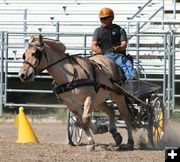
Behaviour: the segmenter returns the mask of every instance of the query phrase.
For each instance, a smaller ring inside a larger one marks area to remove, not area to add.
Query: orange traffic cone
[[[19,113],[16,118],[15,120],[17,128],[18,128],[18,138],[17,143],[39,143],[38,139],[33,130],[25,114],[24,113],[24,108],[22,107],[19,108]]]

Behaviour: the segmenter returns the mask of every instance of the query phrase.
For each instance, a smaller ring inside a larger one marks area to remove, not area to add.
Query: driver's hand
[[[102,54],[102,51],[99,47],[95,52],[95,54]]]
[[[113,46],[112,49],[113,52],[119,52],[119,46]]]

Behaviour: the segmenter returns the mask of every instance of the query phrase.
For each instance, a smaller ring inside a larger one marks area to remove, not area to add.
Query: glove
[[[94,52],[97,54],[102,54],[102,50],[99,48]]]
[[[112,49],[112,51],[116,53],[119,52],[119,46],[113,46]]]

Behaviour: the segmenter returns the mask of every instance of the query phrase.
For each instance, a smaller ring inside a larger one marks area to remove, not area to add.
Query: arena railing
[[[173,45],[172,39],[171,35],[179,38],[178,32],[176,35],[172,35],[172,33],[164,33],[142,33],[136,34],[136,40],[135,44],[132,39],[129,43],[130,44],[127,50],[129,53],[133,55],[137,63],[141,62],[142,66],[147,70],[151,71],[158,71],[156,72],[162,75],[158,79],[156,74],[153,79],[152,75],[146,79],[149,81],[163,83],[162,92],[161,94],[164,98],[164,102],[168,105],[168,110],[175,111],[174,105],[170,104],[175,97],[180,97],[176,95],[172,95],[172,90],[173,84],[179,82],[179,80],[172,80],[173,77],[170,76],[170,74],[176,75],[179,75],[178,71],[174,74],[171,70],[173,69],[171,64],[169,62],[170,57],[169,53],[172,53],[172,49],[171,45]],[[1,53],[4,54],[3,58],[3,64],[4,68],[2,68],[4,71],[0,74],[5,73],[4,84],[3,82],[4,88],[3,96],[0,96],[4,98],[2,102],[3,106],[8,107],[26,106],[33,107],[60,107],[64,105],[56,104],[39,104],[33,103],[35,104],[29,103],[26,104],[22,103],[12,103],[8,102],[7,97],[8,99],[8,93],[30,93],[28,94],[37,93],[45,93],[49,94],[53,92],[49,89],[45,90],[27,89],[8,88],[8,79],[13,79],[18,78],[17,72],[19,68],[22,63],[22,53],[25,48],[24,39],[24,34],[29,37],[32,33],[14,32],[8,32],[3,36],[6,38],[2,38],[6,41],[3,43],[3,47],[6,51],[4,52],[1,45]],[[66,38],[66,41],[81,37],[83,41],[82,46],[68,46],[68,51],[74,52],[79,50],[83,55],[88,55],[90,50],[90,43],[92,35],[80,34],[75,33],[75,34],[50,33],[42,33],[44,36],[49,37],[56,39],[58,35],[61,41]],[[143,36],[147,41],[151,36],[155,41],[158,37],[165,41],[160,42],[160,45],[155,45],[150,48],[145,45],[141,46],[139,41]],[[46,71],[42,74],[43,75],[36,77],[43,80],[52,79],[46,75]],[[177,40],[174,46],[176,53],[179,53],[176,46]],[[17,37],[14,43],[12,40],[13,37]],[[12,55],[12,51],[15,51],[12,56],[10,56],[10,50]],[[39,35],[39,31],[38,33],[33,33],[34,34]],[[64,41],[65,45],[68,43]],[[19,42],[16,41],[19,39]]]
[[[139,56],[140,60],[143,61],[142,63],[146,70],[152,71],[156,71],[158,75],[160,68],[163,75],[163,70],[166,69],[166,74],[169,80],[167,85],[164,82],[165,88],[165,96],[169,99],[165,99],[169,105],[169,106],[172,111],[176,111],[175,102],[173,102],[173,105],[171,104],[173,99],[179,97],[177,93],[172,91],[173,84],[180,82],[176,79],[174,80],[168,75],[172,74],[175,76],[179,75],[179,62],[176,63],[177,69],[175,70],[175,74],[169,71],[175,67],[172,67],[173,63],[169,63],[172,58],[164,59],[165,63],[163,65],[163,58],[168,57],[167,53],[172,53],[172,45],[174,44],[175,59],[178,60],[179,51],[178,50],[179,46],[178,45],[179,38],[177,33],[175,44],[172,43],[172,39],[171,35],[174,35],[175,31],[170,27],[168,32],[158,32],[160,33],[154,32],[146,33],[141,31],[138,33],[131,33],[127,36],[133,36],[129,43],[128,52],[134,56],[137,62],[139,62],[137,56]],[[68,50],[71,54],[76,53],[89,54],[91,38],[92,34],[65,33],[57,32],[45,33],[41,33],[49,37],[56,39],[60,39],[62,41],[68,46]],[[8,63],[2,62],[6,65],[11,64],[15,61],[15,65],[19,60],[25,47],[25,39],[31,34],[39,34],[34,32],[33,33],[21,32],[20,33],[14,32],[7,32],[4,37],[8,38],[3,38],[5,41],[3,44],[3,47],[7,53]],[[157,21],[160,23],[169,24],[178,24],[178,21],[164,22],[166,21],[161,22]],[[147,78],[153,82],[157,80],[162,81],[162,79],[152,78]],[[16,78],[18,77],[11,74],[7,74],[9,78]],[[12,69],[17,71],[17,66],[11,66],[9,70]],[[148,66],[147,63],[149,64],[154,66],[153,68]],[[148,23],[156,23],[153,21],[148,21]],[[156,64],[155,64],[159,58],[160,61]],[[12,92],[10,88],[8,93]],[[166,56],[162,57],[165,52]],[[7,42],[9,44],[5,45],[6,41]],[[1,53],[4,53],[4,51],[1,50]],[[69,39],[71,41],[68,45]],[[7,106],[14,106],[11,104]],[[48,91],[44,93],[50,93]],[[11,38],[9,38],[10,34]],[[71,42],[74,41],[74,43]],[[5,83],[2,84],[5,85]],[[44,77],[47,78],[49,77]],[[173,96],[172,93],[173,92]]]

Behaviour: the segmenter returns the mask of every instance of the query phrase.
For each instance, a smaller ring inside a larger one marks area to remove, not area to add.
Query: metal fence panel
[[[170,116],[170,111],[180,111],[175,108],[177,99],[180,95],[176,93],[176,84],[180,82],[179,77],[180,72],[179,63],[179,49],[178,45],[180,38],[180,33],[136,33],[130,41],[127,50],[133,57],[134,55],[136,66],[140,63],[145,70],[147,74],[153,74],[149,76],[148,75],[147,80],[151,82],[155,82],[162,85],[161,93],[159,94],[163,96],[163,100],[166,105],[168,109],[168,116]],[[48,94],[52,93],[51,89],[33,89],[16,88],[9,87],[8,79],[13,79],[18,78],[17,74],[22,63],[22,55],[26,47],[26,43],[24,36],[24,32],[16,33],[18,32],[6,32],[8,33],[1,32],[1,44],[0,48],[1,52],[1,103],[1,114],[3,106],[12,107],[23,106],[21,105],[32,107],[62,107],[63,105],[56,104],[34,103],[27,103],[21,102],[17,103],[9,102],[8,99],[8,94],[15,93],[40,94]],[[90,44],[92,36],[91,34],[82,34],[48,33],[42,33],[45,37],[49,37],[55,39],[59,38],[63,43],[67,44],[67,51],[71,54],[80,53],[85,56],[90,54]],[[44,81],[52,78],[46,74],[48,73],[46,71],[40,76],[35,77]],[[26,33],[28,38],[32,33]],[[158,41],[158,43],[153,43],[154,40]],[[72,39],[75,44],[71,44]],[[158,74],[161,77],[157,78]],[[5,85],[5,90],[3,90]]]

